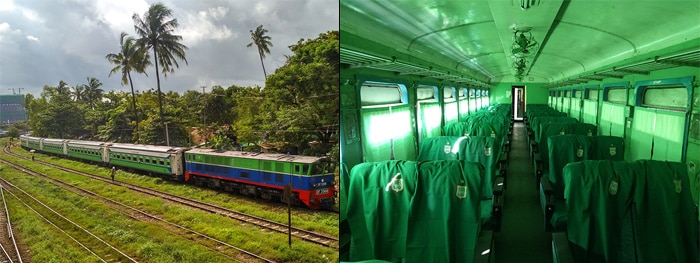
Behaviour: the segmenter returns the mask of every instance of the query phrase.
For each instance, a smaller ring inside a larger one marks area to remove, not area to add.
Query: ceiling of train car
[[[700,1],[655,1],[603,0],[589,1],[533,0],[419,1],[341,0],[340,28],[341,32],[341,48],[371,52],[374,48],[367,43],[375,43],[407,56],[421,59],[455,72],[466,73],[476,79],[486,82],[512,82],[516,81],[553,82],[655,50],[696,39],[700,36]],[[524,38],[530,40],[528,53],[513,53],[514,45],[520,34],[513,34],[517,31],[526,31]],[[526,58],[522,78],[518,78],[517,63],[520,57]],[[533,3],[527,10],[521,7],[521,1]],[[396,54],[373,54],[392,57]]]

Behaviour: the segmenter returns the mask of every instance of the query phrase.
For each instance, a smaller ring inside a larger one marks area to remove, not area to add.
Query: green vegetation
[[[70,183],[149,212],[167,220],[184,225],[192,229],[281,262],[337,262],[337,251],[304,242],[293,237],[293,247],[288,249],[286,235],[262,230],[225,217],[183,207],[122,188],[42,166],[37,166],[29,160],[17,160],[11,157],[3,157],[30,167]],[[111,241],[123,244],[145,261],[160,262],[171,260],[178,262],[217,262],[216,256],[208,252],[195,251],[192,241],[160,240],[174,237],[152,224],[137,222],[118,213],[111,208],[91,200],[76,196],[40,179],[15,173],[10,179],[15,183],[25,185],[43,199],[59,204],[61,211],[67,211],[71,218],[80,218],[79,221],[109,236]],[[155,178],[119,171],[116,178],[121,181],[142,182],[145,186],[171,192],[175,192],[222,206],[231,207],[268,218],[276,215],[278,221],[286,222],[285,207],[272,205],[266,207],[258,202],[234,197],[227,194],[198,188],[167,183]],[[293,225],[306,229],[323,229],[337,236],[337,216],[327,213],[302,210],[293,212]],[[49,160],[74,169],[79,168],[95,173],[109,174],[108,169],[89,166],[77,162],[36,154],[37,158],[43,161]],[[184,253],[170,253],[168,258],[161,254],[165,251],[188,251]],[[167,248],[154,245],[162,242],[173,245]],[[18,154],[25,151],[14,149]]]
[[[164,93],[152,89],[140,92],[103,91],[97,78],[88,78],[86,84],[79,84],[72,88],[61,80],[58,86],[45,86],[40,96],[26,95],[24,104],[28,113],[28,127],[33,136],[44,137],[162,145],[166,143],[160,109],[168,126],[170,137],[170,145],[189,146],[196,144],[190,130],[197,126],[198,134],[211,146],[222,149],[254,146],[261,143],[279,143],[278,152],[311,155],[327,155],[338,142],[339,112],[339,35],[337,30],[320,34],[316,39],[302,39],[289,47],[295,54],[287,58],[287,62],[266,78],[266,87],[214,86],[206,94],[192,89],[182,94],[172,91]],[[148,56],[141,41],[122,34],[120,53],[106,55],[109,62],[115,65],[111,73],[122,72],[122,83],[130,83],[130,71],[142,72]],[[163,71],[172,72],[172,66],[163,66]],[[160,59],[164,57],[153,59],[160,65]]]

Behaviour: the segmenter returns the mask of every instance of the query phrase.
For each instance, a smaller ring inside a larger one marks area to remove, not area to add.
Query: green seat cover
[[[483,182],[484,170],[478,163],[457,161],[420,162],[418,185],[409,215],[409,228],[407,242],[406,262],[471,262],[474,256],[474,250],[480,229],[480,220],[481,186]]]
[[[625,151],[624,138],[615,136],[593,136],[593,145],[592,154],[590,159],[599,160],[603,160],[624,161]]]
[[[695,206],[692,200],[689,185],[689,179],[686,165],[678,162],[643,160],[645,161],[637,161],[643,165],[645,172],[643,176],[638,176],[635,192],[635,200],[637,212],[636,223],[638,252],[641,263],[650,262],[699,262],[698,253],[698,223],[695,216]]]
[[[548,147],[547,151],[549,156],[548,161],[548,177],[554,188],[556,197],[563,198],[564,185],[562,179],[562,173],[563,169],[567,164],[581,161],[589,159],[588,157],[592,149],[592,141],[590,137],[571,134],[567,134],[565,135],[557,135],[548,137]]]
[[[569,241],[595,255],[603,256],[607,262],[616,262],[620,253],[622,230],[625,219],[630,221],[630,213],[633,199],[635,179],[639,174],[643,174],[643,167],[635,163],[589,160],[570,164],[564,167],[565,194],[567,209],[567,216],[568,224],[567,229]]]
[[[597,134],[597,126],[592,124],[586,123],[572,123],[570,128],[569,130],[571,134],[576,134],[588,136],[596,136]]]
[[[446,136],[464,136],[469,134],[469,124],[465,122],[456,122],[458,123],[454,123],[446,124],[444,128],[444,132]]]
[[[380,260],[399,261],[406,257],[406,238],[409,227],[408,220],[410,207],[418,184],[418,163],[410,161],[384,161],[386,162],[367,163],[357,164],[351,171],[348,190],[347,217],[351,235],[349,254],[349,261],[368,260],[376,259]]]

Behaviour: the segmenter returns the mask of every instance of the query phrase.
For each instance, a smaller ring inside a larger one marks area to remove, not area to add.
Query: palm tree
[[[266,71],[264,66],[263,59],[267,56],[264,54],[270,54],[269,46],[270,47],[274,46],[273,45],[270,40],[272,40],[270,36],[265,35],[268,31],[267,29],[263,29],[263,25],[259,25],[255,31],[250,30],[252,42],[246,45],[250,48],[253,44],[257,46],[258,51],[260,58],[265,78],[266,80]]]
[[[120,38],[120,52],[116,54],[112,53],[106,55],[106,59],[111,63],[117,65],[110,71],[109,76],[113,73],[115,73],[121,70],[122,74],[122,85],[130,84],[132,96],[132,104],[134,112],[134,116],[136,124],[135,129],[135,141],[138,142],[138,124],[139,122],[134,89],[130,72],[133,70],[139,73],[147,74],[145,72],[146,65],[150,65],[150,58],[146,50],[141,48],[136,43],[136,39],[129,37],[127,33],[122,32]]]
[[[147,50],[152,48],[156,72],[161,126],[165,127],[166,139],[166,144],[169,145],[169,137],[167,127],[164,123],[162,101],[162,94],[160,86],[159,69],[160,64],[162,67],[162,72],[166,78],[168,72],[174,72],[174,67],[179,68],[179,65],[175,59],[176,57],[187,62],[184,51],[188,49],[184,44],[180,43],[182,36],[173,34],[174,29],[179,26],[177,19],[169,19],[172,15],[172,11],[166,7],[161,2],[150,6],[148,11],[140,18],[137,13],[132,16],[135,24],[134,29],[141,38],[137,40],[137,44]]]
[[[75,101],[77,102],[85,99],[85,89],[83,85],[76,85],[74,88],[73,96]]]
[[[104,92],[105,91],[99,88],[102,84],[99,80],[93,77],[89,77],[87,78],[88,84],[84,85],[84,94],[85,98],[93,110],[95,105],[96,102],[101,100]]]
[[[67,83],[65,83],[62,79],[60,82],[59,80],[59,84],[56,88],[56,92],[59,94],[66,94],[70,93],[70,88]]]

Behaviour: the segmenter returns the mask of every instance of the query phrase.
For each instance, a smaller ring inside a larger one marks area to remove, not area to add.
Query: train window
[[[249,178],[249,176],[248,172],[241,172],[240,174],[241,178]]]
[[[447,101],[448,101],[448,99],[452,99],[449,101],[454,101],[454,95],[453,88],[451,87],[444,87],[443,90],[443,98]]]
[[[363,106],[385,105],[390,104],[398,104],[407,101],[406,89],[404,85],[399,84],[383,83],[365,82],[361,88],[360,93],[362,107]]]
[[[264,162],[263,163],[263,169],[267,171],[273,170],[272,169],[272,162],[266,161]]]
[[[627,89],[623,87],[624,88],[612,88],[608,90],[607,91],[607,101],[610,102],[620,104],[626,104],[627,102]]]
[[[162,158],[160,161],[159,159],[159,164],[162,166],[166,165],[165,164],[164,160]]]
[[[436,97],[437,92],[436,88],[432,86],[420,85],[416,88],[417,96],[417,101],[434,99],[434,101],[437,101],[437,95]]]
[[[303,165],[302,167],[303,171],[302,171],[304,175],[308,175],[309,173],[309,165]]]
[[[683,85],[668,85],[666,86],[660,86],[644,89],[642,105],[657,108],[684,109],[688,107],[688,90]]]
[[[573,93],[573,97],[576,98],[581,98],[581,94],[580,90],[574,90]]]
[[[294,165],[294,170],[295,174],[299,174],[300,172],[300,165]]]
[[[587,90],[588,93],[586,99],[592,100],[596,100],[597,101],[599,97],[599,90],[597,89],[591,89]]]

